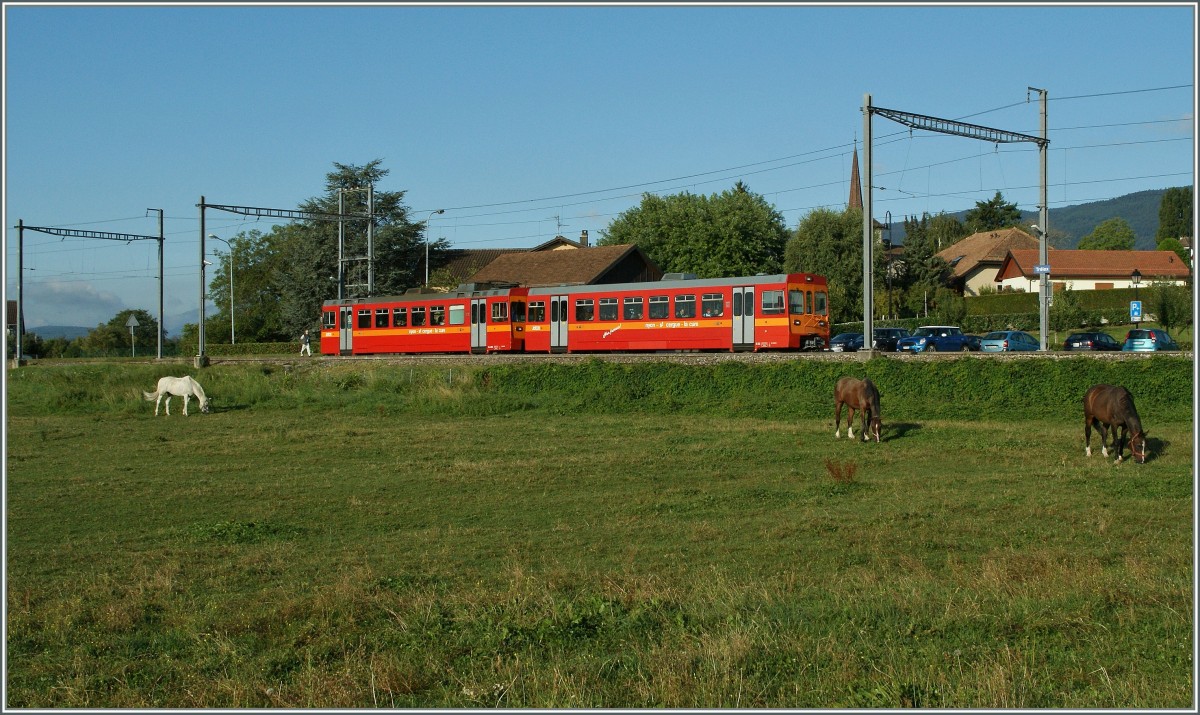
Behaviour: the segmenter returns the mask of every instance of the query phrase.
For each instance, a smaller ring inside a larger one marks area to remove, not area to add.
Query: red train
[[[489,288],[467,285],[454,292],[335,300],[324,302],[320,349],[325,356],[402,353],[517,353],[685,351],[819,350],[829,343],[828,297],[826,279],[816,274],[796,273],[765,276],[707,279],[666,279],[661,281],[619,284]]]

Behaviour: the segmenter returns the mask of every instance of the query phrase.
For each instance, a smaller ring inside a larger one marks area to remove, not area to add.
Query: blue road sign
[[[1142,318],[1142,304],[1140,300],[1130,301],[1130,316],[1132,322],[1140,322]]]

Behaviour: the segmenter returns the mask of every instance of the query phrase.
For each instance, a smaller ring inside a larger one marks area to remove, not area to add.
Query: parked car
[[[897,343],[902,339],[911,335],[906,328],[877,328],[872,331],[874,336],[873,343],[873,349],[886,352],[895,352],[897,349]]]
[[[981,351],[981,337],[973,334],[968,334],[966,337],[966,346],[968,350],[977,352]]]
[[[1179,350],[1179,345],[1162,329],[1131,329],[1127,334],[1121,350],[1126,351],[1150,351]]]
[[[961,352],[969,350],[967,337],[958,326],[920,326],[910,336],[899,340],[897,344],[897,351],[918,353],[927,352]]]
[[[1118,351],[1122,350],[1122,344],[1106,333],[1100,332],[1083,332],[1069,335],[1063,345],[1063,351]]]
[[[863,334],[857,333],[842,333],[833,337],[830,341],[829,350],[835,352],[855,352],[859,350],[863,347]]]
[[[1039,340],[1022,331],[993,331],[983,336],[981,340],[981,352],[989,352],[1039,351],[1040,347]]]

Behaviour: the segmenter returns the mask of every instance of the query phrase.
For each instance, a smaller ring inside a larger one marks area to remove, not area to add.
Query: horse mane
[[[868,396],[872,419],[880,419],[880,398],[878,390],[872,381],[868,378],[862,380]]]
[[[1142,432],[1142,428],[1139,416],[1133,402],[1132,397],[1128,390],[1121,390],[1117,398],[1116,403],[1118,408],[1125,416],[1129,430],[1134,433]]]
[[[207,401],[207,398],[204,391],[199,382],[189,376],[189,379],[192,384],[195,396],[199,398],[202,402]]]

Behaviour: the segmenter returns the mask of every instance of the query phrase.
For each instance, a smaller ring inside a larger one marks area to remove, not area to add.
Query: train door
[[[340,319],[339,322],[339,350],[341,355],[348,355],[352,353],[352,349],[353,343],[352,334],[354,314],[354,310],[352,306],[339,306]]]
[[[482,353],[486,352],[487,346],[487,314],[488,308],[486,299],[472,299],[471,306],[471,352]]]
[[[550,305],[551,329],[550,342],[551,352],[567,352],[568,318],[568,301],[567,296],[563,296],[552,296]]]
[[[733,288],[733,333],[732,342],[734,350],[753,350],[755,342],[755,290],[753,286],[739,286]]]

